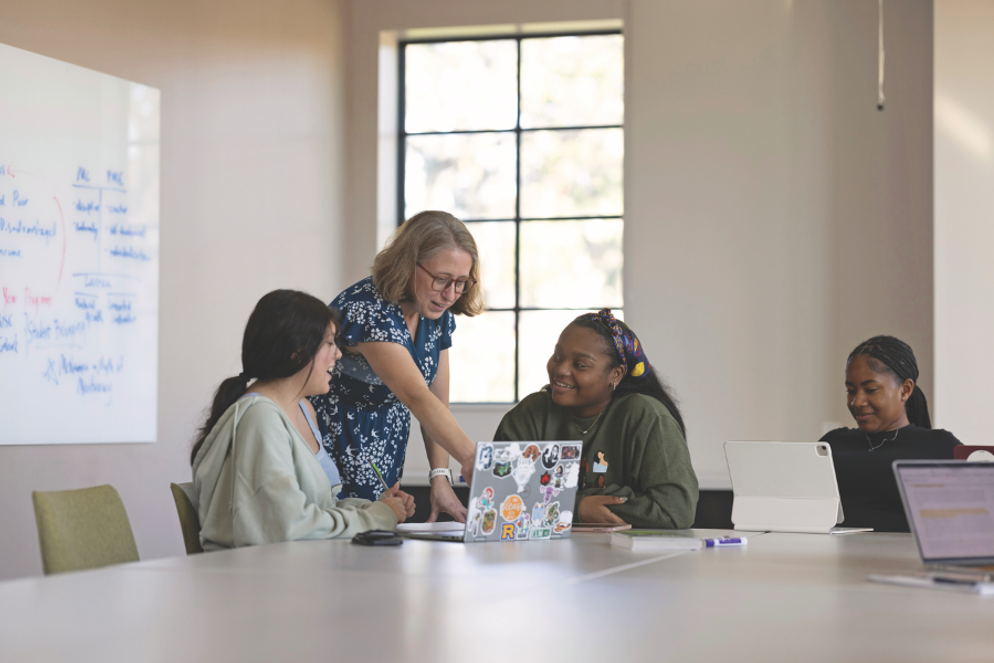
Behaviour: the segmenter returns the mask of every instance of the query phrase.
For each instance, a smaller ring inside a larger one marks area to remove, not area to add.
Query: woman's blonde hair
[[[463,223],[452,215],[441,211],[424,211],[415,215],[402,224],[383,250],[376,255],[372,268],[373,283],[384,299],[395,304],[412,300],[412,294],[408,287],[411,276],[419,263],[429,260],[441,251],[452,248],[463,250],[472,257],[472,263],[469,276],[474,281],[449,309],[454,313],[472,317],[484,311],[484,303],[477,246],[471,234]]]

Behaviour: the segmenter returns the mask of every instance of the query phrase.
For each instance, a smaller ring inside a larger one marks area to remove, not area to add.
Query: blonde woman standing
[[[452,490],[448,468],[450,454],[462,465],[465,478],[470,478],[475,446],[449,412],[449,355],[456,314],[473,316],[483,311],[478,252],[472,236],[462,222],[446,212],[424,211],[407,220],[373,262],[372,275],[345,289],[330,305],[340,310],[344,318],[338,340],[344,355],[336,365],[330,393],[312,399],[318,416],[324,444],[342,474],[343,496],[375,499],[383,488],[368,463],[375,463],[390,486],[401,478],[412,415],[420,422],[431,468],[432,521],[443,511],[463,522],[466,511]]]

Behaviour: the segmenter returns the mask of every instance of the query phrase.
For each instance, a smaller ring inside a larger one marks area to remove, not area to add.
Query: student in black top
[[[875,531],[908,532],[909,528],[892,469],[892,461],[900,459],[952,459],[953,448],[961,443],[949,431],[932,429],[925,396],[917,385],[919,372],[913,352],[907,344],[891,336],[876,336],[857,346],[847,360],[846,379],[847,405],[858,426],[852,429],[840,428],[829,432],[820,439],[831,446],[844,514],[844,525],[850,527],[873,527]]]

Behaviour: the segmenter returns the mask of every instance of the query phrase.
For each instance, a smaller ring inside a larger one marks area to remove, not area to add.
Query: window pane
[[[515,304],[515,224],[511,222],[475,222],[466,224],[475,239],[480,256],[482,277],[487,308],[513,308]]]
[[[623,38],[620,34],[599,36],[574,36],[523,40],[521,54],[521,127],[526,128],[592,125],[620,125],[623,121]]]
[[[522,134],[521,157],[521,217],[566,217],[573,216],[622,215],[623,129],[599,129],[568,131],[535,131]]]
[[[516,125],[517,48],[514,40],[488,40],[408,45],[405,50],[405,128],[410,133],[438,131],[512,129]]]
[[[457,316],[457,327],[450,350],[450,401],[455,402],[512,402],[514,398],[513,390],[514,378],[514,350],[515,340],[513,312],[488,312],[472,318]]]
[[[623,256],[622,247],[623,221],[619,219],[596,219],[577,221],[526,221],[521,224],[520,272],[521,276],[521,306],[542,308],[565,307],[613,307],[622,305],[622,274]]]
[[[408,137],[406,142],[405,181],[405,218],[426,209],[444,210],[460,218],[513,218],[515,205],[516,154],[514,134],[506,133],[432,135]]]
[[[519,323],[520,336],[519,361],[519,398],[523,398],[529,394],[538,390],[549,382],[546,366],[562,331],[577,316],[590,311],[574,310],[549,310],[547,311],[522,311]],[[623,310],[612,310],[617,319],[623,320]]]

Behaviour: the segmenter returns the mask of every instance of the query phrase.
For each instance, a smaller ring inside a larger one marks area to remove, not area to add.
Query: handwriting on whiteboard
[[[0,357],[43,355],[43,361],[34,363],[43,382],[60,387],[69,385],[74,396],[107,405],[112,404],[118,378],[128,368],[126,335],[114,334],[115,343],[94,342],[90,339],[106,338],[105,328],[129,328],[139,323],[142,313],[137,303],[143,272],[134,265],[153,262],[157,246],[148,244],[147,223],[132,223],[129,217],[129,193],[124,171],[79,165],[62,187],[17,170],[14,164],[0,165]],[[17,266],[30,263],[32,270],[17,270]],[[69,192],[70,200],[61,200],[62,192]],[[67,252],[72,270],[66,273]],[[119,345],[123,352],[108,351]]]

